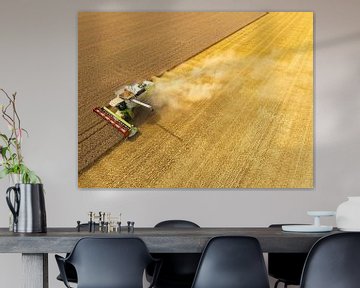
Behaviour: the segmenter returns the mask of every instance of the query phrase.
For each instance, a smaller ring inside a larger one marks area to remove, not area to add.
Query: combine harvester
[[[134,113],[133,109],[139,105],[147,108],[153,110],[152,106],[139,100],[145,97],[148,93],[149,89],[155,84],[150,81],[144,81],[142,82],[129,85],[125,85],[118,89],[115,93],[116,97],[110,101],[108,105],[103,107],[97,107],[92,110],[105,120],[111,124],[122,134],[125,139],[134,136],[139,129],[129,122],[134,118]]]

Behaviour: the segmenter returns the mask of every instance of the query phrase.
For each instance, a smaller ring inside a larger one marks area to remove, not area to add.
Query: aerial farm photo
[[[304,188],[313,188],[313,12],[79,12],[78,18],[78,188]]]

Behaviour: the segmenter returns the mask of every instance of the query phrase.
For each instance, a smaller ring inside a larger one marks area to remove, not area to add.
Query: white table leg
[[[22,288],[48,288],[48,254],[38,254],[22,253],[22,262],[23,284]]]

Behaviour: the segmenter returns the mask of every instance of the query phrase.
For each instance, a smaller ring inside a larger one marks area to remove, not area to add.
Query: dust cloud
[[[267,77],[262,72],[275,63],[280,53],[273,53],[256,57],[240,57],[233,51],[226,53],[208,56],[199,61],[196,57],[172,70],[165,73],[160,77],[153,77],[154,87],[151,93],[151,103],[156,108],[168,107],[172,109],[186,109],[190,107],[192,103],[211,99],[214,95],[218,95],[224,87],[233,81],[242,81],[244,79],[237,78],[237,74],[242,70],[246,70],[247,80],[252,79],[258,82]]]
[[[219,92],[222,88],[229,80],[230,75],[239,64],[239,60],[234,53],[229,53],[225,55],[208,57],[202,60],[200,65],[194,59],[190,63],[192,64],[182,67],[180,66],[171,71],[165,73],[160,77],[155,77],[152,79],[155,84],[151,94],[151,101],[154,106],[158,108],[166,106],[175,109],[183,109],[188,107],[192,103],[209,99]],[[180,69],[182,73],[178,73]]]

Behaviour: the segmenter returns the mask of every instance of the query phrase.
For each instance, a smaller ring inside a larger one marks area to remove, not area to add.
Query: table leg
[[[48,254],[38,254],[22,253],[22,262],[23,284],[22,288],[48,288]]]

